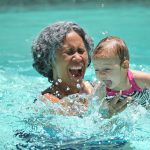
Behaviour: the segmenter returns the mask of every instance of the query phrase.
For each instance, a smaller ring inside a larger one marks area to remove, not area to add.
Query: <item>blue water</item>
[[[28,8],[21,7],[19,8],[10,8],[0,11],[0,96],[0,150],[11,149],[65,149],[69,148],[80,149],[119,149],[150,150],[150,126],[150,112],[139,106],[130,106],[123,112],[110,119],[103,120],[97,112],[97,108],[94,104],[91,113],[83,117],[71,116],[73,117],[54,115],[50,115],[48,108],[44,103],[40,102],[36,105],[33,102],[38,96],[41,91],[49,86],[48,81],[33,70],[32,65],[31,49],[30,49],[32,41],[40,31],[41,29],[49,24],[59,20],[69,20],[79,23],[91,35],[94,40],[96,45],[98,41],[107,35],[116,35],[122,37],[126,42],[129,48],[131,57],[130,66],[131,68],[150,72],[150,63],[149,59],[150,55],[150,45],[149,41],[150,29],[150,12],[149,5],[144,5],[141,3],[132,4],[132,3],[109,4],[104,2],[98,2],[98,5],[93,4],[78,5],[44,7]],[[87,71],[84,79],[93,80],[95,77],[92,65]]]

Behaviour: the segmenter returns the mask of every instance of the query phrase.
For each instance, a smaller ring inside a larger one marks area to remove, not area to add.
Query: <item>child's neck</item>
[[[131,86],[128,78],[128,74],[127,73],[123,73],[125,74],[122,74],[122,77],[120,83],[117,87],[113,88],[113,90],[119,91],[123,91],[128,89],[132,87]]]

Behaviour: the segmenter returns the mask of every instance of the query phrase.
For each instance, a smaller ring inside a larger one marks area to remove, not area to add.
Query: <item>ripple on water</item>
[[[38,105],[34,104],[33,102],[35,98],[38,98],[38,93],[49,86],[46,79],[39,77],[26,75],[23,75],[18,72],[11,74],[9,68],[8,70],[5,68],[0,70],[0,81],[1,85],[0,90],[0,108],[1,106],[0,115],[0,127],[1,131],[0,138],[0,143],[3,143],[2,147],[13,149],[13,148],[27,146],[25,147],[46,148],[68,148],[68,147],[81,149],[79,148],[83,147],[87,148],[90,147],[111,148],[125,146],[132,147],[136,147],[138,140],[143,145],[141,141],[146,142],[150,139],[149,126],[150,120],[149,113],[143,108],[131,106],[123,112],[115,116],[111,119],[103,119],[100,114],[95,111],[89,113],[84,116],[70,116],[54,115],[49,113],[49,107],[53,107],[51,103],[47,106],[44,102],[39,101]],[[96,106],[93,109],[97,110]]]

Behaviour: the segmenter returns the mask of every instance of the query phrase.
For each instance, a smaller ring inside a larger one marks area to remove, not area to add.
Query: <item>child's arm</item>
[[[133,100],[132,97],[128,97],[123,100],[120,99],[121,93],[118,95],[117,95],[114,97],[109,101],[105,98],[106,96],[106,89],[105,84],[101,83],[102,82],[97,82],[96,86],[94,87],[93,94],[94,96],[98,96],[100,101],[100,108],[99,110],[103,118],[110,118],[116,114],[118,114],[118,113],[123,111],[127,106],[127,104],[128,104]]]
[[[114,99],[113,97],[111,101],[103,100],[103,101],[101,105],[100,112],[102,115],[102,117],[106,118],[110,118],[116,114],[120,113],[121,112],[126,108],[129,103],[131,103],[132,99],[133,101],[132,97],[128,97],[123,100],[120,100],[120,95],[115,96]]]
[[[141,71],[137,71],[133,70],[135,71],[132,70],[133,76],[138,86],[143,89],[146,88],[150,88],[150,73],[146,73]]]

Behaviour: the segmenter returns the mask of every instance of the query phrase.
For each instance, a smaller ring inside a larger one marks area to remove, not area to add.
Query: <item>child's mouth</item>
[[[110,80],[103,80],[103,81],[107,87],[110,87],[112,85],[112,81]]]

